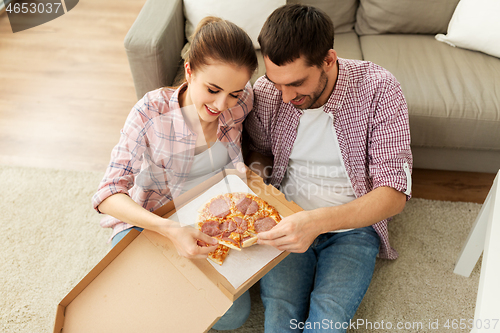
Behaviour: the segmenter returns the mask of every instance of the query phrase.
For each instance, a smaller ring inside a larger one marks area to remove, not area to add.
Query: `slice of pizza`
[[[213,237],[218,236],[222,234],[222,230],[220,228],[220,221],[216,219],[209,219],[207,220],[203,220],[198,222],[197,225],[198,229],[209,236]]]
[[[219,229],[221,230],[221,234],[215,238],[218,238],[219,243],[229,247],[237,250],[241,250],[241,235],[238,231],[238,226],[236,222],[233,218],[223,220],[222,224],[220,222]]]
[[[244,198],[236,199],[239,201],[236,205],[238,211],[245,211],[243,218],[248,221],[247,233],[255,237],[258,233],[270,230],[281,221],[281,217],[275,208],[266,201],[256,196],[247,193]]]
[[[197,224],[198,229],[204,233],[208,235],[217,239],[219,243],[226,246],[237,250],[241,250],[241,235],[238,231],[238,227],[233,219],[211,219],[200,221]]]
[[[241,247],[248,247],[257,243],[258,238],[257,233],[269,230],[281,221],[281,217],[275,208],[266,201],[261,198],[249,193],[239,192],[231,193],[231,214],[238,225],[239,221],[245,221],[244,226],[238,230],[241,234]]]
[[[258,233],[268,231],[270,230],[279,223],[279,220],[271,216],[265,216],[267,217],[262,217],[255,220],[253,226],[253,231],[258,234]]]
[[[240,240],[242,249],[243,248],[256,244],[257,240],[257,235],[253,232],[248,229],[249,223],[248,219],[244,216],[242,217],[238,216],[234,216],[232,219],[236,225],[236,232],[240,234]]]
[[[256,234],[251,232],[252,231],[246,231],[245,233],[241,235],[241,247],[244,248],[257,244],[258,238]]]
[[[208,258],[214,262],[220,265],[222,265],[227,256],[229,252],[229,247],[219,244],[215,251],[211,252],[208,254]]]
[[[218,195],[212,198],[201,207],[199,211],[199,220],[201,221],[213,218],[223,219],[224,218],[231,213],[231,200],[229,196],[222,194],[223,195]]]
[[[225,226],[223,226],[221,231],[221,222],[217,219],[208,219],[210,220],[200,221],[197,224],[198,229],[209,236],[216,238],[218,240],[219,244],[215,251],[209,253],[208,258],[218,264],[222,265],[229,252],[230,247],[234,248],[234,246],[228,237],[224,237],[224,230]],[[231,244],[229,247],[223,244]]]
[[[217,237],[219,243],[228,247],[236,250],[241,251],[241,235],[237,233],[233,232],[228,236],[221,236]]]

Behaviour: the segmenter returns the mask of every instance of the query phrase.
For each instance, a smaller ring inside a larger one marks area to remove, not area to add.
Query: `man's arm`
[[[273,246],[281,250],[286,250],[292,252],[302,253],[306,251],[318,235],[331,231],[345,229],[366,227],[374,224],[389,217],[399,214],[404,208],[406,201],[406,194],[389,187],[378,187],[372,191],[346,204],[337,206],[320,208],[308,211],[302,211],[289,216],[283,219],[279,224],[269,231],[258,234],[259,244],[265,244]]]

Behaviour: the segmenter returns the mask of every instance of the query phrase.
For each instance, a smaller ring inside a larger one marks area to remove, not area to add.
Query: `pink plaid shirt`
[[[366,61],[351,60],[338,58],[339,72],[335,88],[324,107],[325,112],[333,114],[335,128],[344,164],[356,196],[359,197],[380,186],[387,186],[407,194],[410,199],[412,158],[410,147],[410,135],[407,105],[399,84],[391,73],[377,65]],[[290,103],[285,104],[282,100],[280,91],[265,77],[260,77],[254,85],[255,100],[253,110],[245,122],[245,126],[252,140],[251,149],[265,155],[274,157],[272,173],[270,183],[279,188],[285,174],[292,148],[295,141],[301,113]],[[379,258],[396,259],[398,254],[389,244],[387,225],[389,218],[372,225],[381,239]]]
[[[121,132],[121,136],[119,141],[112,151],[110,163],[100,184],[97,192],[92,199],[94,208],[98,211],[99,204],[108,197],[117,193],[126,193],[136,202],[149,211],[153,211],[180,195],[184,182],[189,175],[194,157],[196,134],[189,129],[183,118],[178,99],[179,91],[184,88],[185,84],[176,90],[165,88],[155,90],[148,93],[136,104],[130,113]],[[242,123],[252,108],[253,100],[253,92],[249,82],[237,102],[236,106],[225,111],[219,116],[217,136],[219,141],[225,145],[234,164],[242,160],[241,153],[241,143]],[[112,238],[120,231],[133,227],[110,216],[106,216],[101,221],[101,226],[113,228]]]

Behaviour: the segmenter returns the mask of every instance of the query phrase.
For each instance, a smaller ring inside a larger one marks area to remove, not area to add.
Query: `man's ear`
[[[185,68],[185,77],[187,82],[190,83],[191,79],[192,73],[189,62],[185,62],[184,66]]]
[[[327,54],[324,61],[323,65],[326,72],[330,71],[332,69],[336,68],[336,63],[338,58],[337,55],[336,51],[334,49],[330,49]]]

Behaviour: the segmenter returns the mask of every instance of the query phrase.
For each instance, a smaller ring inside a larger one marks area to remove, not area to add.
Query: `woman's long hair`
[[[245,31],[232,22],[213,16],[208,16],[200,21],[192,37],[192,41],[189,49],[186,54],[185,63],[189,62],[192,73],[202,67],[208,65],[210,61],[233,65],[245,68],[249,71],[250,77],[254,73],[258,65],[256,53],[251,39]]]

